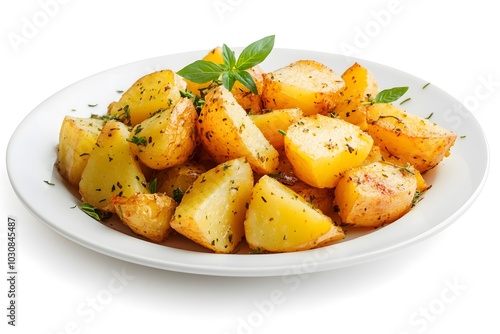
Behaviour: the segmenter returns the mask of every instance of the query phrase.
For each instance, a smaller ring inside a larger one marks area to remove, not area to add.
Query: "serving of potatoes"
[[[136,235],[155,243],[168,243],[169,237],[176,234],[215,253],[236,253],[244,241],[253,253],[296,252],[330,245],[345,238],[347,227],[378,228],[401,218],[416,205],[416,199],[431,188],[423,176],[449,155],[458,135],[426,119],[411,114],[392,103],[375,99],[380,91],[374,74],[357,62],[340,74],[315,60],[301,59],[267,73],[257,65],[247,70],[257,89],[251,90],[237,81],[230,90],[219,81],[200,84],[187,80],[171,69],[152,72],[140,78],[116,101],[110,101],[107,115],[82,118],[67,116],[62,122],[59,138],[56,166],[63,178],[80,193],[82,203],[115,216]],[[217,46],[202,59],[218,64],[223,64],[223,50]]]

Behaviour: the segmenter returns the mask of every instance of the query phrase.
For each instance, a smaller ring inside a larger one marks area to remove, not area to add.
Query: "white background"
[[[482,192],[470,209],[457,221],[438,235],[406,250],[363,265],[303,276],[292,287],[279,277],[257,278],[233,278],[198,276],[157,270],[123,262],[88,250],[63,238],[32,217],[17,199],[9,183],[4,163],[1,164],[1,220],[6,222],[8,214],[17,217],[19,232],[18,266],[19,270],[17,328],[7,325],[7,282],[2,277],[0,287],[0,331],[11,333],[73,333],[162,332],[175,329],[176,333],[280,333],[319,332],[405,334],[422,333],[499,333],[500,274],[497,269],[500,250],[498,219],[493,211],[498,205],[498,183],[499,153],[493,138],[499,120],[500,78],[498,35],[500,28],[498,14],[489,0],[455,2],[423,0],[328,1],[212,0],[160,1],[26,0],[0,2],[0,18],[2,127],[0,144],[3,155],[12,132],[25,116],[42,101],[69,84],[106,69],[143,59],[173,53],[211,48],[218,45],[242,46],[267,35],[276,34],[276,47],[343,53],[350,44],[352,55],[394,67],[420,77],[445,90],[460,101],[476,101],[469,108],[482,125],[491,145],[491,172]],[[7,263],[6,228],[4,223],[1,232],[0,263]],[[117,272],[128,275],[122,283],[111,287]],[[283,294],[273,302],[272,291],[279,291]],[[483,86],[487,78],[491,85]]]

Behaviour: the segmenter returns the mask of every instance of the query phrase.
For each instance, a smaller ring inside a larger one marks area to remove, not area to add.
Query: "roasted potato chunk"
[[[265,174],[274,172],[279,164],[279,155],[277,151],[269,142],[228,90],[222,86],[220,86],[210,91],[206,97],[206,101],[200,113],[197,125],[198,138],[217,163],[221,163],[230,160],[242,157],[246,158],[256,172]]]
[[[409,164],[417,169],[421,174],[433,168],[441,162],[443,158],[449,155],[449,150],[453,146],[457,136],[456,134],[426,119],[416,115],[410,114],[398,107],[391,104],[380,103],[371,105],[368,109],[368,125],[367,132],[374,138],[374,143],[389,154],[398,158],[402,164]]]
[[[89,156],[95,144],[104,124],[103,119],[93,118],[83,118],[66,116],[62,123],[59,135],[59,144],[57,148],[57,156],[56,167],[63,178],[69,182],[73,187],[77,187],[81,179],[82,174],[87,162]]]
[[[169,69],[150,73],[137,80],[129,89],[125,91],[117,102],[112,102],[108,108],[108,114],[117,118],[128,125],[135,126],[160,110],[163,110],[173,106],[181,99],[180,91],[184,91],[187,85],[184,79]]]
[[[138,157],[143,164],[155,170],[159,170],[179,165],[187,161],[192,155],[196,147],[196,127],[197,113],[192,101],[184,97],[174,106],[161,111],[143,121],[134,127],[130,135],[129,139],[133,153]]]
[[[278,109],[297,108],[301,109],[304,115],[311,115],[319,113],[327,113],[335,107],[341,90],[344,86],[343,78],[325,65],[313,60],[299,60],[275,71],[264,75],[264,88],[262,94],[263,105],[265,109]]]
[[[417,179],[411,169],[382,162],[376,162],[346,171],[335,188],[335,205],[344,224],[360,227],[376,227],[393,222],[409,211],[412,206],[417,187]]]
[[[110,212],[114,212],[114,207],[111,202],[112,196],[120,196],[129,197],[137,193],[145,193],[149,192],[145,178],[141,170],[138,162],[130,149],[130,144],[127,140],[130,133],[126,125],[116,120],[110,120],[104,126],[93,149],[90,153],[86,166],[83,171],[81,180],[79,183],[79,191],[82,197],[82,201],[86,202],[99,209]]]
[[[286,186],[271,177],[264,175],[253,188],[252,194],[245,221],[245,236],[250,247],[256,251],[271,252],[289,252],[314,248],[330,242],[344,238],[344,234],[341,228],[334,225],[330,218],[314,208],[308,201]]]
[[[319,115],[304,117],[289,127],[284,139],[286,155],[293,167],[296,176],[305,182],[315,187],[322,188],[334,188],[342,173],[351,168],[361,165],[370,152],[373,142],[372,138],[356,126],[340,119]]]
[[[253,175],[251,167],[245,158],[238,158],[221,164],[201,175],[186,192],[175,211],[173,219],[170,223],[171,227],[179,233],[201,245],[217,253],[232,253],[244,235],[244,222],[246,210],[253,186]]]
[[[297,121],[303,115],[301,110],[297,108],[288,109],[270,110],[261,114],[250,115],[250,117],[274,148],[278,150],[282,149],[284,146],[284,141],[283,132],[286,132],[289,126]]]
[[[333,111],[333,113],[342,119],[351,123],[359,126],[362,130],[366,130],[367,126],[367,117],[366,112],[367,106],[363,103],[374,97],[378,94],[378,84],[372,73],[367,69],[358,63],[355,63],[342,74],[342,79],[344,80],[345,86],[340,93],[340,98]]]
[[[170,221],[177,204],[173,199],[166,195],[161,193],[149,194],[142,194],[138,193],[129,197],[117,196],[112,197],[111,202],[120,220],[135,233],[148,239],[154,242],[161,242],[167,238],[171,230],[170,225]]]
[[[202,165],[191,161],[184,164],[156,172],[154,175],[157,181],[157,186],[156,191],[159,193],[163,193],[175,199],[182,196],[200,175],[208,170]]]

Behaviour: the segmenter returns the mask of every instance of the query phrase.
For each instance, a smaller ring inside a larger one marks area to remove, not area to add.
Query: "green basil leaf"
[[[185,78],[186,79],[199,84],[206,83],[212,81],[217,80],[224,70],[221,65],[214,63],[210,61],[202,60],[197,60],[178,71],[177,74]]]
[[[252,43],[245,48],[240,55],[236,63],[236,69],[241,70],[245,70],[250,68],[264,61],[273,49],[274,45],[275,36],[271,35],[263,38],[259,40]]]
[[[236,61],[235,55],[233,50],[232,50],[225,44],[223,44],[222,51],[223,61],[226,68],[226,69],[230,70],[234,68]]]
[[[227,90],[231,91],[233,87],[236,80],[235,72],[231,71],[227,71],[223,73],[221,79],[223,85]]]
[[[397,100],[406,93],[409,88],[410,87],[393,87],[395,88],[387,89],[383,90],[378,93],[373,102],[374,103],[389,103],[393,102]]]
[[[240,82],[246,87],[254,94],[258,94],[258,91],[254,80],[250,73],[246,71],[239,71],[235,73],[236,79]]]
[[[88,203],[84,202],[79,207],[82,211],[94,219],[98,221],[101,221],[110,217],[112,213],[106,212],[104,212],[99,209],[95,208],[95,207]]]

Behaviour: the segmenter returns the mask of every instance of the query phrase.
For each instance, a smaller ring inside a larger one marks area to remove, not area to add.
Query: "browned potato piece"
[[[345,224],[361,227],[376,227],[393,222],[409,211],[412,206],[414,197],[417,189],[417,181],[415,175],[409,170],[392,164],[380,162],[377,162],[348,170],[344,174],[338,183],[335,192],[335,198],[334,202],[338,210],[339,215]]]
[[[62,123],[59,135],[59,144],[57,148],[57,157],[56,166],[61,176],[69,182],[73,187],[77,187],[81,179],[81,176],[86,165],[89,156],[95,144],[104,124],[104,120],[95,118],[82,118],[66,116]]]
[[[300,119],[289,127],[284,140],[286,155],[293,166],[296,176],[305,182],[315,187],[322,188],[334,188],[345,170],[361,165],[370,152],[373,142],[372,138],[358,127],[340,119],[321,115],[312,115]]]
[[[210,91],[206,97],[206,101],[200,113],[197,125],[198,137],[200,141],[216,162],[220,163],[241,157],[245,157],[251,165],[253,170],[262,174],[273,173],[276,169],[279,163],[279,155],[277,151],[269,142],[228,90],[222,86],[218,86]]]
[[[341,118],[351,123],[359,126],[362,130],[366,130],[367,126],[366,113],[367,106],[362,103],[365,102],[374,97],[378,94],[378,85],[376,79],[370,71],[356,62],[341,75],[345,83],[345,87],[340,93],[340,98],[333,112]]]
[[[111,201],[120,220],[126,225],[135,233],[156,242],[161,242],[166,239],[170,232],[170,221],[177,204],[172,198],[164,194],[158,193],[154,194],[135,194],[129,197],[114,196]]]
[[[192,161],[187,162],[187,163],[156,172],[154,176],[157,180],[157,186],[156,191],[159,193],[164,193],[172,198],[176,199],[178,195],[182,195],[194,182],[198,177],[206,171],[205,167]]]
[[[269,109],[277,109],[300,108],[304,115],[311,115],[319,113],[328,113],[335,107],[341,90],[344,86],[342,78],[331,69],[324,65],[313,60],[300,60],[287,66],[270,73],[264,74],[264,89],[262,93],[262,97],[264,108]]]
[[[344,238],[344,231],[339,227],[334,225],[332,219],[315,208],[309,202],[292,190],[278,181],[264,174],[253,188],[252,195],[245,218],[245,234],[247,242],[252,249],[265,252],[289,252],[310,249]]]
[[[251,167],[245,158],[238,158],[221,164],[201,175],[186,192],[175,211],[171,226],[176,231],[197,243],[217,253],[232,253],[244,235],[244,229],[243,225],[246,210],[253,186],[253,175]]]
[[[171,70],[163,70],[150,73],[140,78],[128,89],[124,92],[119,100],[110,104],[108,108],[108,114],[117,118],[129,125],[135,126],[158,111],[171,107],[177,103],[181,98],[180,91],[186,90],[186,81]]]
[[[297,121],[302,115],[302,111],[297,108],[293,108],[287,109],[270,110],[264,113],[255,115],[250,115],[250,117],[274,148],[278,150],[284,148],[284,141],[283,132],[286,132],[289,126]]]
[[[146,181],[138,162],[130,149],[130,144],[127,140],[130,133],[126,125],[116,120],[111,120],[106,123],[101,132],[93,149],[90,154],[79,184],[79,191],[82,197],[82,201],[86,202],[99,209],[106,211],[113,212],[114,207],[110,200],[114,196],[121,196],[128,197],[138,193],[145,193],[149,192]]]
[[[197,112],[190,99],[184,98],[174,106],[161,111],[152,116],[135,126],[130,135],[131,148],[143,164],[155,170],[159,170],[179,165],[187,161],[193,153],[196,147],[195,128],[196,128]]]
[[[406,112],[400,108],[390,104],[379,103],[371,105],[368,109],[368,125],[367,132],[374,138],[374,143],[389,154],[398,158],[402,164],[409,164],[419,171],[421,174],[433,168],[441,162],[443,158],[449,155],[449,151],[456,139],[456,134],[424,118]]]

